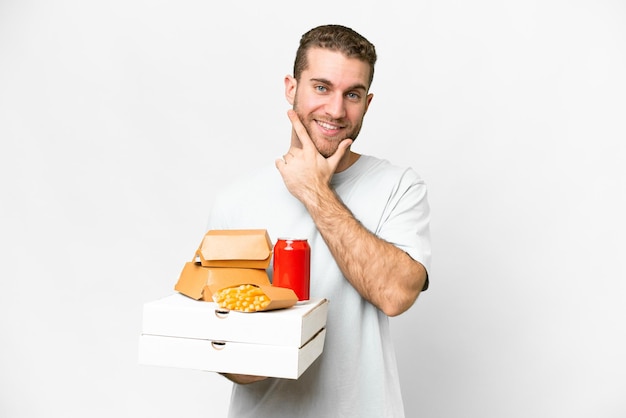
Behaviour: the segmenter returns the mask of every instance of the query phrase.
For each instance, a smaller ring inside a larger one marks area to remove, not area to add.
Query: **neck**
[[[348,149],[342,158],[335,171],[337,173],[341,172],[347,169],[351,166],[359,159],[360,155],[360,154],[353,152],[352,151]]]

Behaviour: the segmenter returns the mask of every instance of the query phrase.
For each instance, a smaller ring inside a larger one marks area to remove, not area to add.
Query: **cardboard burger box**
[[[272,258],[273,247],[267,231],[263,229],[249,230],[209,230],[204,236],[196,253],[196,258],[203,267],[221,267],[225,268],[232,267],[239,268],[266,269],[269,265]]]
[[[289,308],[250,313],[224,310],[215,303],[196,300],[178,293],[144,304],[142,330],[139,346],[139,364],[183,368],[217,372],[234,373],[293,379],[298,379],[323,351],[328,304],[327,299],[314,299],[299,303]]]
[[[261,286],[270,284],[269,278],[265,270],[259,269],[237,268],[207,268],[196,262],[187,262],[183,268],[174,289],[183,294],[194,299],[213,302],[212,293],[216,286],[223,288],[236,286],[243,284],[250,284]]]

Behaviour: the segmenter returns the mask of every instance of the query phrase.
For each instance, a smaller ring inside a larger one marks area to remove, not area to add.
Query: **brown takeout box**
[[[270,284],[269,278],[265,270],[261,269],[229,268],[212,268],[204,267],[194,262],[187,262],[185,265],[175,286],[175,290],[187,296],[197,300],[209,301],[213,301],[212,296],[211,285],[216,285],[222,288],[236,286],[243,284],[251,284],[261,286]]]
[[[266,269],[269,265],[271,260],[273,248],[268,232],[264,229],[251,229],[249,230],[209,230],[205,235],[196,253],[196,259],[202,266],[207,267],[252,268],[261,269]]]

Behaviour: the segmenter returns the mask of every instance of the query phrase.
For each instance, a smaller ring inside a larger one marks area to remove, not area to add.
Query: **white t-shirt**
[[[253,175],[236,181],[217,197],[209,219],[208,229],[266,229],[274,243],[279,237],[306,238],[311,248],[311,298],[325,298],[329,300],[327,331],[323,353],[298,380],[272,378],[248,385],[233,384],[229,417],[316,418],[322,417],[403,418],[404,413],[394,350],[387,316],[361,297],[342,274],[304,206],[288,192],[277,169],[273,164]],[[385,160],[363,155],[350,168],[333,176],[331,184],[344,203],[367,229],[403,250],[430,270],[429,208],[425,183],[412,169],[395,167]]]

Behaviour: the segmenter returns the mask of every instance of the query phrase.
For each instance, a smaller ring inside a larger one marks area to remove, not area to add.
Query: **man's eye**
[[[315,86],[315,89],[319,92],[326,92],[327,90],[328,89],[324,86]]]
[[[360,97],[360,95],[356,93],[348,93],[347,96],[350,99],[354,100],[358,100]]]

